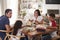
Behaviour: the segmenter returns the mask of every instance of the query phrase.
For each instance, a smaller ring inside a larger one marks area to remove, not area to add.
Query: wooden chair
[[[24,36],[17,36],[11,35],[5,30],[0,30],[0,32],[5,32],[6,34],[5,38],[3,39],[6,40],[8,37],[8,40],[11,40],[10,37],[15,37],[20,39],[22,37],[26,37]],[[2,40],[1,37],[0,40]],[[10,32],[12,32],[11,30]]]
[[[6,36],[4,40],[6,40],[7,36],[8,38],[8,40],[12,40],[11,37],[16,38],[18,38],[20,40],[21,37],[26,37],[24,36],[17,36],[6,33]]]
[[[7,34],[8,33],[6,30],[0,30],[0,32],[3,32]],[[6,35],[4,39],[5,40],[7,40],[5,39],[9,36],[7,35]],[[2,40],[1,37],[0,40]],[[10,32],[12,32],[11,30]]]

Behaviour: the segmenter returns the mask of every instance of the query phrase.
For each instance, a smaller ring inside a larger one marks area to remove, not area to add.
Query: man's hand
[[[9,33],[11,28],[10,27],[9,25],[5,25],[7,33],[8,32]]]

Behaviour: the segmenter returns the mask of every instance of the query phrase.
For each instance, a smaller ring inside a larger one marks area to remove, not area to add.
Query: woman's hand
[[[40,22],[36,20],[35,19],[35,24],[43,24],[43,20]]]
[[[30,22],[32,22],[34,21],[29,19]]]

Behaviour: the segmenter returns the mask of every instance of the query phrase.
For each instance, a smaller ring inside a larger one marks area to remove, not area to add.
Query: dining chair
[[[6,33],[6,36],[4,40],[6,40],[8,37],[8,40],[12,40],[13,37],[14,38],[18,38],[18,40],[20,40],[21,37],[26,37],[24,36],[18,36],[12,35],[8,33]],[[12,37],[12,38],[11,38],[11,37]]]

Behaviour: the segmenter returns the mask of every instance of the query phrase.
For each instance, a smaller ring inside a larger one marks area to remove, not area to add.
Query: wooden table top
[[[46,29],[46,31],[44,32],[39,32],[41,31],[37,32],[37,30],[30,32],[26,33],[26,35],[31,36],[29,37],[37,35],[41,35],[54,32],[56,30],[52,29]]]

